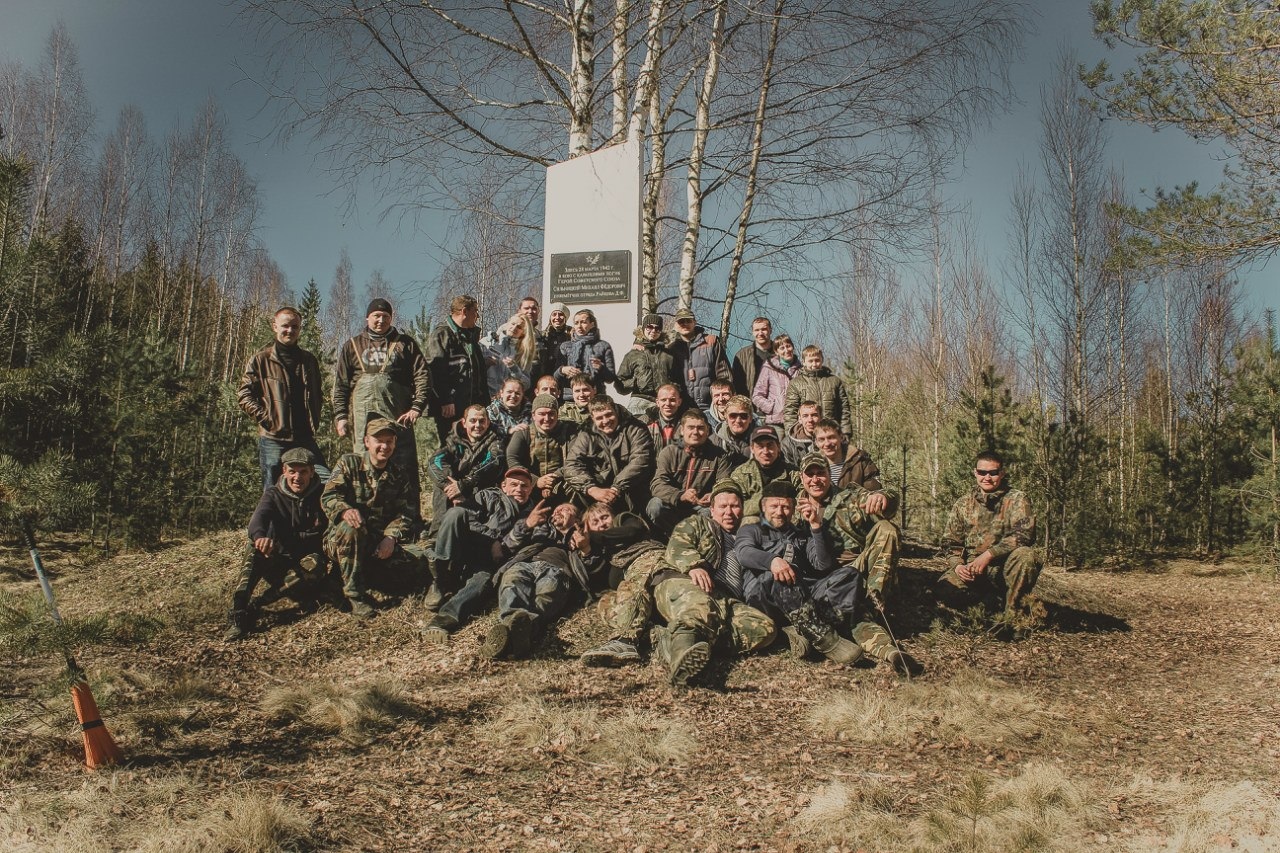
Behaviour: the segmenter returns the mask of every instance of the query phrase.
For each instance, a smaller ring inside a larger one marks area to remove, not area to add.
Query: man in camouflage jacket
[[[773,622],[767,615],[742,603],[742,575],[732,551],[742,512],[742,492],[735,482],[725,479],[712,487],[710,516],[693,515],[678,523],[659,559],[634,561],[612,599],[609,616],[616,635],[606,645],[583,654],[582,660],[585,665],[613,665],[638,659],[636,646],[655,608],[667,625],[654,629],[655,648],[668,669],[673,684],[684,685],[704,668],[717,641],[726,641],[739,655],[768,646],[776,636]]]
[[[376,611],[368,591],[369,570],[409,562],[416,571],[421,555],[411,550],[406,552],[402,546],[412,534],[418,509],[410,503],[411,486],[407,473],[392,460],[399,431],[397,424],[390,419],[378,417],[367,421],[364,453],[342,455],[321,495],[321,505],[330,522],[324,541],[325,554],[338,566],[343,582],[343,592],[352,605],[352,615],[360,619],[371,618]]]
[[[1043,558],[1034,546],[1035,518],[1025,493],[1008,487],[1003,460],[996,452],[986,451],[977,456],[974,471],[977,486],[955,503],[950,516],[941,552],[948,569],[935,588],[944,604],[959,609],[986,597],[1002,597],[1005,614],[1010,617],[1024,615],[1036,608],[1028,599],[1043,567]]]

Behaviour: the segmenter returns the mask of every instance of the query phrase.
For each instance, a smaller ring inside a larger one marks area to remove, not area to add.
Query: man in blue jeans
[[[288,450],[299,447],[309,450],[314,458],[315,475],[323,485],[331,472],[315,439],[315,433],[320,421],[323,394],[318,362],[314,355],[298,345],[302,317],[296,309],[286,306],[276,312],[272,324],[275,340],[249,359],[238,388],[237,400],[240,408],[259,425],[258,453],[264,491],[273,487],[281,475],[281,457]]]

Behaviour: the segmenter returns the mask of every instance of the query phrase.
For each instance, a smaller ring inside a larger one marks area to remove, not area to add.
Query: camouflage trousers
[[[898,566],[901,547],[901,535],[897,524],[883,519],[876,522],[870,529],[855,560],[851,564],[864,579],[864,588],[867,593],[875,595],[884,601],[896,591]]]
[[[956,610],[1002,598],[1005,612],[1013,616],[1025,609],[1025,599],[1032,591],[1043,568],[1043,559],[1038,549],[1025,546],[1014,549],[1004,560],[993,560],[983,575],[971,582],[966,582],[957,575],[954,568],[947,571],[935,585],[935,592],[942,603]]]
[[[396,545],[390,557],[385,560],[377,558],[374,553],[384,537],[382,530],[365,525],[356,529],[343,520],[329,527],[324,539],[324,551],[337,568],[341,576],[344,595],[351,600],[366,596],[374,576],[380,575],[401,585],[416,587],[421,583],[427,556],[423,548],[414,544]]]
[[[694,635],[698,640],[730,647],[740,656],[767,646],[775,639],[776,629],[773,620],[763,612],[718,592],[706,593],[686,577],[663,579],[654,590],[654,600],[657,611],[666,621],[672,634],[686,632]]]
[[[600,615],[603,621],[613,629],[613,636],[637,644],[645,634],[653,612],[653,591],[648,583],[660,566],[663,555],[661,550],[646,551],[632,561],[614,593],[603,597],[600,603]]]
[[[260,581],[265,581],[272,591],[278,591],[283,587],[290,572],[294,572],[302,583],[315,587],[318,592],[327,576],[328,563],[323,554],[305,555],[299,559],[279,553],[267,556],[258,551],[251,543],[247,543],[242,551],[240,568],[233,594],[232,611],[247,611],[254,590]]]
[[[505,619],[517,610],[526,611],[534,617],[535,629],[542,630],[568,606],[572,594],[573,582],[567,573],[559,567],[546,561],[517,562],[504,570],[498,589],[498,615],[500,620]]]

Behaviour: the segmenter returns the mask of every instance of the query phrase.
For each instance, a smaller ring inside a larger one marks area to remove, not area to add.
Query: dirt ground
[[[72,545],[44,551],[65,617],[105,620],[96,644],[76,650],[89,671],[106,723],[129,758],[124,768],[87,773],[67,694],[56,683],[60,661],[5,647],[0,688],[0,849],[11,850],[1033,850],[1280,850],[1280,584],[1245,567],[1176,561],[1124,572],[1046,572],[1040,587],[1051,625],[1027,639],[1005,642],[968,625],[939,626],[927,589],[937,569],[921,556],[904,560],[902,594],[891,624],[925,672],[908,682],[882,669],[794,661],[781,651],[712,665],[693,690],[671,689],[655,663],[619,670],[584,670],[576,655],[608,637],[592,608],[561,622],[530,662],[489,662],[477,655],[492,615],[461,631],[447,648],[425,646],[418,638],[419,603],[394,600],[372,623],[360,624],[328,606],[306,613],[287,600],[271,605],[253,637],[236,645],[221,642],[240,533],[226,533],[86,566]],[[0,588],[8,598],[10,634],[22,619],[11,611],[39,594],[23,550],[9,546],[0,555]]]

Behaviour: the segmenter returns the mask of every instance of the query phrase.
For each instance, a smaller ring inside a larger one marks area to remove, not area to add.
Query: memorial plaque
[[[628,250],[615,251],[555,253],[550,256],[550,301],[576,305],[600,303],[629,302],[632,298],[632,253]]]

